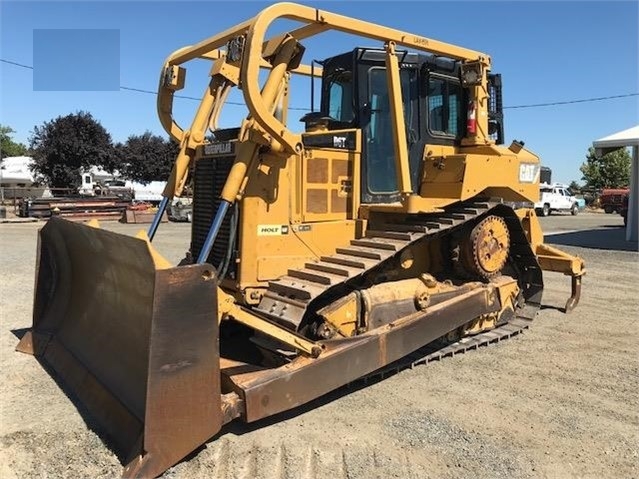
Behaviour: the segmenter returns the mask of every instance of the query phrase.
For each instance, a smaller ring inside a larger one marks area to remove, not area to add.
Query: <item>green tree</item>
[[[579,193],[581,190],[581,186],[577,181],[573,180],[569,185],[569,189],[574,193]]]
[[[10,126],[0,125],[0,156],[1,158],[26,155],[27,151],[27,147],[21,143],[13,141],[12,136],[15,131]]]
[[[96,165],[112,172],[114,165],[114,152],[111,137],[104,127],[87,112],[80,111],[76,113],[58,117],[34,128],[30,141],[30,147],[34,161],[32,169],[38,178],[45,181],[49,186],[57,188],[67,188],[80,186],[81,181],[80,172]]]
[[[125,143],[116,145],[116,156],[118,160],[118,169],[124,178],[143,183],[148,183],[152,181],[166,181],[170,175],[171,169],[178,153],[179,147],[177,143],[147,131],[141,135],[131,135]]]
[[[583,174],[582,179],[586,182],[586,186],[597,189],[606,188],[617,188],[627,186],[630,180],[631,162],[631,157],[627,150],[623,148],[607,154],[600,158],[596,157],[594,148],[590,147],[586,156],[586,161],[581,165],[580,170]]]

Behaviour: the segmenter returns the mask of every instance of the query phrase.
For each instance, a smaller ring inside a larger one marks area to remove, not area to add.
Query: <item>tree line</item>
[[[580,169],[586,187],[597,190],[607,188],[615,188],[628,187],[630,183],[631,167],[631,156],[626,148],[617,150],[598,158],[595,153],[595,149],[590,147],[586,156],[586,161],[581,165]]]
[[[24,156],[27,152],[27,148],[24,144],[17,142],[13,141],[12,136],[15,131],[11,127],[7,126],[0,125],[0,156],[1,158],[17,156]]]
[[[94,166],[101,168],[112,174],[117,171],[122,178],[141,183],[167,180],[180,146],[175,142],[147,131],[139,135],[132,135],[124,142],[114,142],[106,129],[88,112],[81,111],[65,116],[61,116],[34,127],[27,146],[13,141],[11,136],[14,132],[10,127],[0,126],[2,145],[2,157],[28,155],[33,158],[32,171],[38,182],[46,184],[54,188],[74,188],[80,186],[81,182],[80,172]]]
[[[81,111],[76,113],[58,117],[35,127],[30,138],[28,147],[12,140],[13,129],[0,125],[1,157],[28,155],[34,158],[33,171],[38,180],[56,188],[76,187],[80,185],[80,171],[95,165],[111,173],[117,170],[122,177],[129,180],[144,183],[167,180],[179,149],[177,143],[147,131],[140,135],[132,135],[123,143],[114,143],[109,133],[90,113]],[[589,148],[585,161],[580,168],[585,188],[594,189],[625,187],[629,185],[631,161],[630,155],[626,149],[620,149],[597,159],[593,148]],[[572,181],[571,187],[581,189],[577,182]]]

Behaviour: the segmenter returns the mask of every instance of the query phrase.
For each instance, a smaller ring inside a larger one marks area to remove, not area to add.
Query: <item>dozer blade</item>
[[[33,327],[23,338],[16,349],[33,354],[54,370],[65,389],[81,403],[110,439],[125,463],[124,477],[155,477],[215,435],[222,426],[215,271],[209,264],[160,269],[149,244],[144,240],[54,218],[39,232],[38,262],[33,321]]]

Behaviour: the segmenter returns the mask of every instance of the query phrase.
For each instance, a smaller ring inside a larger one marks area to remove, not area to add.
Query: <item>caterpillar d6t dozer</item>
[[[272,5],[250,20],[169,56],[160,73],[158,111],[162,125],[181,146],[156,218],[147,232],[131,237],[54,218],[40,232],[33,326],[18,345],[54,370],[61,381],[126,457],[125,477],[156,477],[216,434],[227,423],[237,418],[248,423],[293,408],[339,387],[392,366],[418,363],[508,337],[529,326],[539,307],[543,291],[542,270],[560,272],[572,278],[572,291],[566,311],[578,303],[584,263],[545,244],[533,206],[539,195],[539,159],[519,142],[503,147],[501,76],[490,72],[491,60],[486,54],[304,6],[289,3]],[[178,266],[170,265],[151,244],[168,201],[182,193],[188,178],[194,190],[190,251]],[[189,128],[181,128],[172,117],[173,95],[185,86],[187,63],[193,60],[211,61],[210,80]],[[316,62],[302,63],[305,39],[332,30],[358,35],[372,44]],[[321,79],[321,106],[290,126],[288,104],[295,74]],[[237,128],[216,128],[226,99],[234,86],[240,90],[249,113]],[[281,18],[301,23],[286,34],[267,35],[269,25]]]

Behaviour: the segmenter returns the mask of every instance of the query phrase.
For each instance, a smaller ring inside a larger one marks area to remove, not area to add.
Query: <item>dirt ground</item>
[[[472,477],[525,478],[532,477],[626,478],[639,477],[639,301],[637,295],[639,276],[637,245],[623,242],[622,221],[618,215],[582,214],[575,216],[552,216],[542,220],[545,232],[564,232],[547,237],[547,241],[584,258],[588,267],[580,306],[569,316],[560,311],[569,293],[569,279],[548,273],[542,308],[531,330],[510,340],[436,363],[407,370],[372,385],[341,390],[303,408],[254,425],[231,424],[215,439],[163,475],[167,478],[461,478]],[[1,224],[0,229],[0,313],[0,384],[0,478],[88,477],[117,478],[122,471],[118,458],[87,425],[72,403],[33,357],[13,352],[22,329],[30,326],[37,228],[42,224]],[[176,262],[188,245],[189,226],[185,224],[163,224],[156,242],[159,249]],[[132,235],[139,227],[105,222],[106,227]]]

